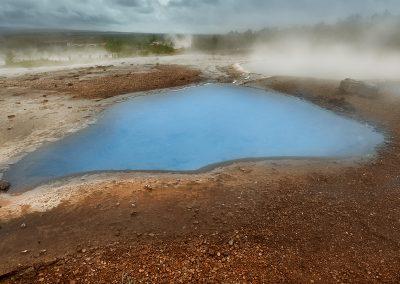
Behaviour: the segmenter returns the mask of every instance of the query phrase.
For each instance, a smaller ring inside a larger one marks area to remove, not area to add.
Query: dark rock
[[[0,180],[0,191],[6,192],[7,191],[8,191],[11,185],[10,183],[4,180]]]
[[[363,97],[369,98],[376,97],[379,91],[378,87],[368,84],[364,82],[355,80],[348,78],[340,82],[339,91],[342,93],[352,95],[357,95]]]

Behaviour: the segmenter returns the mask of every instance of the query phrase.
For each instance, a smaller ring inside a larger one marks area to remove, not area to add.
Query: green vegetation
[[[122,57],[140,55],[140,56],[153,55],[162,55],[173,54],[175,50],[172,43],[164,38],[166,37],[162,35],[124,35],[105,36],[103,40],[105,41],[105,49],[109,52],[113,54],[113,57]]]
[[[158,55],[163,55],[174,54],[175,52],[175,50],[172,44],[173,43],[161,43],[151,44],[147,47],[146,48],[141,50],[140,53],[140,55],[144,56],[149,55],[153,55],[151,54]]]
[[[9,50],[8,50],[5,55],[5,64],[8,65],[12,65],[14,63],[14,59],[15,57],[13,52]]]
[[[121,54],[121,53],[123,50],[123,41],[119,39],[108,39],[105,45],[105,49],[109,52],[116,55]]]
[[[91,52],[107,51],[112,57],[117,58],[136,56],[157,55],[168,55],[176,52],[171,41],[165,35],[159,34],[114,33],[106,32],[64,31],[47,31],[34,30],[30,31],[17,31],[0,34],[0,54],[4,58],[5,66],[24,67],[31,67],[61,64],[62,61],[47,60],[49,54],[62,58],[67,54],[83,54],[81,60],[77,57],[80,63],[83,60],[91,60]],[[22,58],[18,58],[17,53]],[[88,54],[85,58],[85,52]]]

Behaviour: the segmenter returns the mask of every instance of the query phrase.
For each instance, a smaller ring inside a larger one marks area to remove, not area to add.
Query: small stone
[[[27,224],[26,226],[26,223],[23,223],[19,226],[22,228],[26,228]]]
[[[16,117],[16,115],[8,115],[8,117],[7,115],[8,119],[12,119]]]
[[[154,189],[149,185],[147,183],[144,187],[145,189],[150,191]]]
[[[29,252],[29,250],[25,250],[21,251],[21,253],[25,254]]]
[[[234,245],[234,240],[232,238],[229,242],[229,245],[232,246]]]
[[[0,178],[0,191],[6,192],[7,191],[8,191],[11,185],[10,183],[4,180],[1,180]]]
[[[65,85],[69,86],[73,86],[73,83],[69,82]]]
[[[34,276],[36,273],[35,268],[31,266],[31,267],[28,268],[24,270],[21,274],[25,276]]]
[[[137,211],[133,211],[130,213],[131,217],[137,216],[136,215],[139,213]]]

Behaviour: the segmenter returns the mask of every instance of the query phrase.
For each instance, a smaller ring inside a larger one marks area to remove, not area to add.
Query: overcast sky
[[[256,29],[267,26],[306,24],[323,21],[330,22],[354,14],[369,15],[387,10],[394,14],[400,14],[400,0],[0,0],[0,26],[76,29],[120,31],[134,32],[207,33],[225,32],[232,30],[245,30],[249,28]]]

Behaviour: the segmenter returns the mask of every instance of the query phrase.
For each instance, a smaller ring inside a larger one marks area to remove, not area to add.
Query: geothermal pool
[[[104,111],[97,123],[81,131],[52,144],[46,145],[11,166],[4,176],[17,191],[55,179],[75,174],[96,171],[121,170],[143,170],[188,171],[197,170],[212,164],[246,158],[293,157],[360,157],[374,154],[376,147],[384,141],[384,136],[376,131],[370,126],[339,116],[334,113],[299,99],[272,92],[249,88],[226,85],[206,85],[177,91],[164,91],[159,94],[137,97],[115,105]]]

